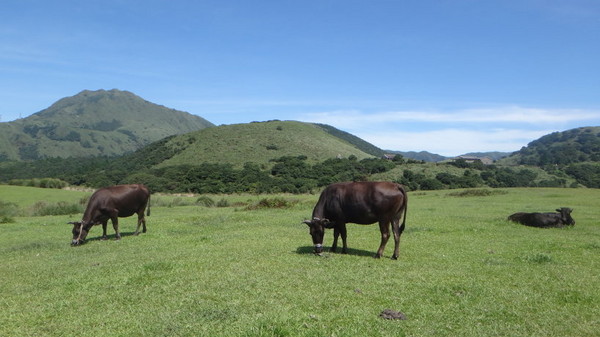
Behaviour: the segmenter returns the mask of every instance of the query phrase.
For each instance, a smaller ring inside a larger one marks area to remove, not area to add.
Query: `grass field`
[[[322,257],[313,255],[308,228],[300,222],[309,217],[318,195],[276,196],[288,200],[290,207],[247,209],[247,205],[272,196],[210,196],[216,200],[226,199],[231,207],[171,206],[167,199],[187,197],[153,196],[158,200],[148,220],[148,233],[134,237],[135,218],[121,219],[122,240],[100,241],[101,228],[95,227],[82,247],[70,247],[70,221],[81,219],[81,214],[64,216],[16,217],[14,223],[0,224],[0,336],[600,336],[600,207],[600,189],[503,189],[486,196],[456,196],[456,190],[409,193],[409,211],[398,262],[390,259],[394,243],[390,241],[382,259],[372,259],[380,240],[377,226],[348,225],[349,255],[327,253]],[[538,229],[506,222],[505,217],[516,211],[550,211],[563,206],[574,208],[575,227],[563,229]],[[0,200],[25,208],[42,198],[78,202],[87,192],[49,190],[0,186]],[[384,320],[378,316],[385,308],[403,312],[407,320]],[[331,245],[332,233],[327,231],[325,245]]]

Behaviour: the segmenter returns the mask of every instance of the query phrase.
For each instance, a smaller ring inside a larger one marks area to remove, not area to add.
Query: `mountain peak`
[[[215,125],[200,117],[152,103],[130,92],[116,89],[107,90],[101,89],[96,91],[84,90],[73,96],[62,98],[47,108],[21,120],[5,123],[0,131],[0,144],[8,144],[7,149],[0,150],[0,160],[37,159],[51,157],[80,157],[121,155],[168,136],[198,130]]]

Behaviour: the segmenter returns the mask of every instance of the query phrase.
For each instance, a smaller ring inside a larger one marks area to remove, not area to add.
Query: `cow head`
[[[73,226],[72,232],[73,236],[71,244],[73,246],[75,246],[83,244],[92,224],[85,223],[82,221],[78,221],[76,222],[70,222],[67,224],[72,224]]]
[[[307,224],[309,227],[314,246],[314,253],[321,256],[323,249],[323,240],[325,228],[332,228],[332,223],[327,219],[321,219],[316,217],[311,220],[305,220],[303,223]]]
[[[564,207],[561,208],[556,210],[556,211],[560,213],[561,219],[564,224],[569,225],[575,225],[575,221],[571,216],[572,209]]]

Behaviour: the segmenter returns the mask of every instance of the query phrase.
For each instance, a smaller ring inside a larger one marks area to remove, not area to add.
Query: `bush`
[[[14,216],[16,216],[18,212],[18,208],[16,204],[2,201],[0,201],[0,223],[10,223],[14,222]]]
[[[56,203],[47,203],[41,200],[32,206],[32,216],[62,215],[78,214],[83,212],[83,207],[79,203],[71,204],[63,201]]]
[[[213,199],[207,196],[202,196],[198,198],[197,197],[196,204],[199,205],[207,207],[214,207],[216,203],[215,202]]]
[[[494,195],[507,194],[508,192],[502,190],[480,189],[470,189],[462,191],[449,193],[448,195],[450,196],[461,197],[476,197],[489,196]]]
[[[35,178],[30,179],[13,179],[8,182],[9,185],[22,186],[36,187],[41,188],[51,188],[60,189],[68,186],[69,184],[61,179],[51,178],[40,178],[42,179]]]
[[[223,198],[217,202],[216,206],[219,207],[229,207],[229,202],[224,198]]]
[[[290,201],[280,197],[275,197],[273,198],[265,198],[252,205],[247,206],[245,210],[267,209],[271,209],[275,208],[279,209],[292,207],[298,202]]]

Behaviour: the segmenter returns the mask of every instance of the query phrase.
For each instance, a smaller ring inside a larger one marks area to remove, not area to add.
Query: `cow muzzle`
[[[72,246],[77,246],[82,245],[84,241],[76,239],[74,240],[72,240],[71,245]]]
[[[323,247],[322,244],[315,244],[314,249],[314,253],[317,255],[321,256],[323,251]]]

